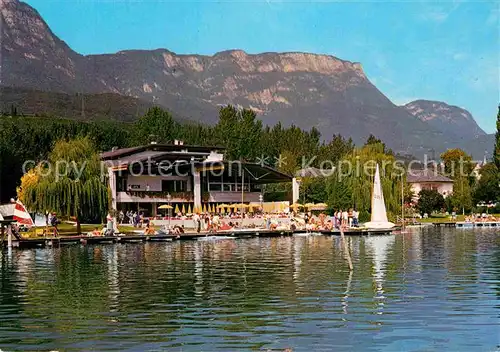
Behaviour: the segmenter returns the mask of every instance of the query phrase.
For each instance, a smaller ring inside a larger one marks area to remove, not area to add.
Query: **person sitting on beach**
[[[180,225],[175,225],[172,232],[173,232],[174,235],[176,235],[176,238],[180,238],[180,235],[185,232],[184,231],[183,227],[179,226]]]
[[[155,230],[153,226],[149,223],[151,222],[147,222],[146,227],[144,231],[144,235],[148,236],[153,235],[155,234]]]
[[[229,224],[225,223],[221,225],[219,229],[223,231],[231,230],[233,227],[233,226],[232,222],[229,222]]]
[[[212,227],[215,233],[217,231],[220,225],[220,220],[218,215],[216,214],[215,214],[212,219]]]
[[[325,227],[326,230],[331,231],[333,229],[333,225],[331,220],[327,220]]]

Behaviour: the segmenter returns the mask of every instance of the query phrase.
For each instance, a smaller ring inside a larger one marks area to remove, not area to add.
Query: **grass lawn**
[[[59,235],[76,235],[76,224],[64,222],[58,225]],[[84,234],[93,231],[96,227],[100,230],[103,228],[104,224],[81,224],[81,230],[82,234]],[[26,233],[21,234],[26,237],[39,237],[44,228],[45,227],[39,227],[35,230],[32,230]],[[119,225],[118,228],[120,232],[125,233],[133,231],[135,227],[128,225]],[[52,234],[53,230],[53,226],[48,228],[48,233]]]

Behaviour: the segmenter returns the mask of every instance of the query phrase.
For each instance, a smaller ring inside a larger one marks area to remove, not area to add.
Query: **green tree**
[[[430,215],[433,211],[442,209],[445,205],[444,197],[440,193],[435,190],[430,190],[424,189],[419,192],[419,199],[417,204],[417,208],[422,215],[426,213]]]
[[[473,198],[474,204],[481,202],[487,202],[485,203],[500,201],[499,173],[498,169],[494,163],[488,163],[481,168],[480,173],[480,177],[474,190],[473,194]]]
[[[323,143],[319,148],[318,153],[318,167],[323,163],[325,165],[329,163],[335,165],[344,157],[350,153],[354,150],[354,144],[351,138],[347,139],[349,140],[344,139],[340,134],[336,135],[333,135],[332,140],[327,143]]]
[[[325,184],[326,179],[320,176],[318,177],[308,177],[302,178],[301,183],[300,189],[301,195],[300,201],[306,203],[320,203],[325,202],[327,198],[326,183]]]
[[[238,160],[254,160],[261,155],[260,143],[262,139],[262,122],[256,118],[255,112],[249,109],[238,109],[230,105],[222,107],[219,113],[219,120],[215,128],[215,134],[220,144],[226,147],[226,154],[228,158]]]
[[[36,168],[39,172],[38,182],[24,182],[21,186],[23,201],[29,210],[43,213],[47,211],[54,212],[63,217],[75,217],[77,224],[77,230],[80,234],[80,221],[99,221],[103,219],[109,207],[108,189],[106,181],[101,173],[101,164],[99,155],[89,137],[85,137],[67,141],[62,140],[56,143],[48,158],[48,163],[41,164]]]
[[[455,177],[453,187],[453,193],[451,196],[451,201],[454,209],[458,210],[462,210],[463,213],[468,212],[472,209],[472,190],[469,181],[468,177],[464,176],[458,176],[460,177]]]
[[[178,124],[174,120],[170,113],[158,107],[152,107],[147,111],[145,115],[139,118],[134,125],[135,140],[136,144],[146,144],[151,142],[168,143],[175,139],[178,131]]]
[[[446,175],[453,179],[463,176],[470,178],[475,165],[472,161],[472,157],[461,149],[457,148],[455,149],[449,149],[440,156],[444,164],[444,170]]]
[[[391,149],[387,149],[386,146],[386,144],[380,139],[376,137],[372,134],[370,134],[367,140],[364,145],[364,146],[375,145],[381,145],[383,153],[390,154],[388,155],[393,155],[393,151]]]
[[[394,156],[386,152],[383,143],[375,142],[355,149],[343,158],[336,169],[334,174],[326,180],[327,184],[328,203],[331,208],[335,210],[347,208],[355,208],[361,212],[368,213],[371,209],[371,194],[373,186],[373,178],[376,164],[379,164],[381,175],[381,182],[388,214],[399,214],[401,211],[401,174],[404,170],[397,170]]]
[[[246,160],[254,160],[261,155],[260,143],[262,132],[262,122],[256,118],[256,115],[254,111],[247,109],[243,109],[240,113],[238,148],[239,158]]]
[[[331,179],[327,186],[328,202],[329,208],[335,211],[341,210],[348,209],[353,207],[352,196],[352,191],[349,184],[335,179]]]

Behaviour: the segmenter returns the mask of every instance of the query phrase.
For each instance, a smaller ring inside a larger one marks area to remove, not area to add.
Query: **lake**
[[[347,238],[355,270],[350,272],[343,254],[340,238],[321,236],[125,244],[90,246],[77,245],[58,248],[4,251],[0,263],[0,350],[47,351],[208,351],[283,350],[287,348],[297,351],[498,351],[500,347],[500,233],[496,230],[467,230],[430,228],[401,235]]]

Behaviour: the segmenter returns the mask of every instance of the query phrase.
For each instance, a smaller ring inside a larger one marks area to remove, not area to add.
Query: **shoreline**
[[[317,231],[309,232],[305,230],[277,230],[255,229],[244,229],[236,231],[232,230],[207,233],[187,232],[178,236],[174,235],[163,235],[157,234],[148,236],[140,234],[126,234],[114,236],[105,236],[69,235],[57,237],[49,237],[29,238],[18,240],[13,240],[12,244],[14,248],[35,248],[75,244],[93,244],[151,242],[158,242],[165,241],[167,242],[193,240],[208,238],[217,240],[219,236],[221,240],[231,238],[229,239],[282,237],[289,237],[295,234],[300,235],[305,235],[309,233],[319,234],[325,236],[341,236],[340,230],[326,231]],[[393,233],[397,229],[360,229],[348,229],[344,233],[349,236],[363,236],[388,235]],[[4,239],[3,244],[7,248],[7,239]]]

